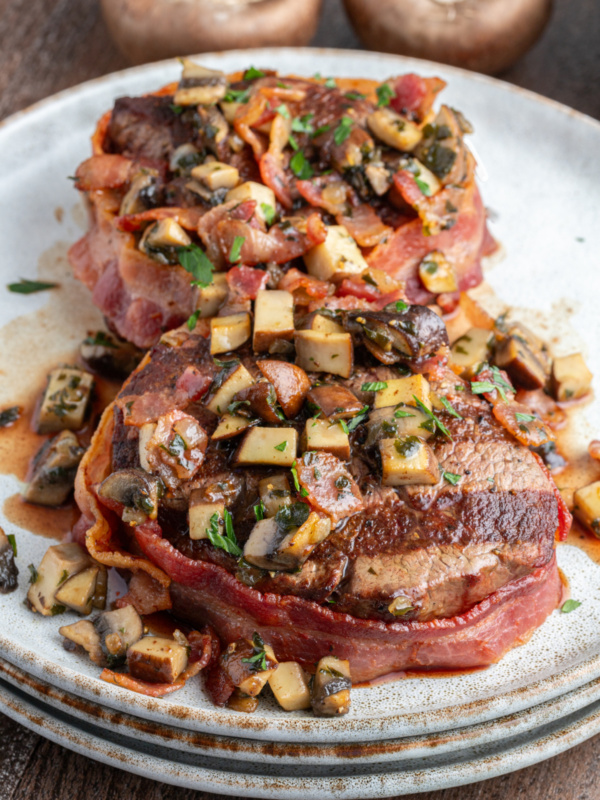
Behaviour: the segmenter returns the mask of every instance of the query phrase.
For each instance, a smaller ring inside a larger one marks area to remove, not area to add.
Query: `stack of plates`
[[[16,533],[21,584],[15,594],[0,598],[0,708],[32,729],[92,758],[172,784],[247,797],[350,798],[380,797],[467,783],[527,766],[573,746],[600,730],[600,566],[573,545],[559,545],[558,562],[569,580],[571,594],[583,604],[569,615],[556,611],[528,642],[488,670],[453,676],[415,678],[353,690],[352,712],[342,719],[319,719],[303,713],[286,714],[266,697],[253,715],[212,708],[197,681],[161,701],[134,694],[98,680],[99,669],[82,657],[62,650],[56,619],[31,614],[24,606],[28,563],[38,564],[48,543],[5,519],[0,521],[7,532]],[[510,304],[553,311],[551,330],[561,329],[560,346],[568,352],[600,340],[600,326],[593,290],[583,299],[578,287],[598,288],[595,234],[600,163],[590,155],[600,151],[600,126],[585,117],[499,82],[445,67],[377,54],[300,50],[272,50],[203,56],[203,62],[229,71],[252,64],[303,74],[363,76],[381,79],[407,71],[442,75],[449,83],[444,101],[460,108],[475,125],[485,200],[497,214],[495,232],[505,246],[509,257],[487,277],[500,297]],[[0,125],[0,195],[4,200],[0,226],[3,283],[34,276],[38,261],[42,277],[60,281],[64,291],[51,297],[0,294],[0,316],[6,327],[0,331],[0,409],[20,401],[15,392],[38,387],[44,370],[65,358],[98,319],[85,290],[73,284],[65,259],[66,245],[80,236],[82,220],[68,176],[89,152],[88,140],[97,119],[119,95],[147,92],[177,77],[179,66],[168,62],[103,78],[50,99]],[[573,436],[579,450],[600,430],[598,406],[581,410]],[[18,490],[18,483],[10,476],[0,476],[0,503]],[[600,352],[587,354],[592,371],[600,376]],[[541,315],[532,324],[543,334],[545,322]],[[573,312],[568,327],[560,309]]]

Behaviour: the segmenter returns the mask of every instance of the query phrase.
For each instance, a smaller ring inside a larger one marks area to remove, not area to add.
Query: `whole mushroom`
[[[104,19],[115,42],[126,57],[135,64],[177,56],[231,49],[289,45],[296,46],[307,44],[315,33],[323,0],[101,0]]]
[[[552,0],[378,0],[377,4],[369,0],[344,0],[346,10],[357,33],[365,45],[371,49],[433,60],[489,74],[496,74],[508,68],[535,43],[549,20],[552,8]]]

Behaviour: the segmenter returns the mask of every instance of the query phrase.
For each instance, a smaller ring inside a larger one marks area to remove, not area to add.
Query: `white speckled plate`
[[[345,800],[387,797],[446,788],[490,778],[532,765],[579,744],[600,730],[600,700],[561,718],[499,741],[461,748],[441,754],[429,752],[425,757],[367,765],[347,761],[343,764],[309,763],[302,758],[276,763],[238,761],[233,757],[220,758],[168,747],[163,743],[151,743],[127,736],[118,730],[109,731],[54,709],[0,680],[0,709],[12,718],[40,734],[74,751],[115,767],[169,784],[226,795],[293,800]]]
[[[391,56],[343,51],[273,50],[203,56],[204,62],[230,70],[252,63],[285,71],[383,78],[408,70],[440,75],[450,82],[443,99],[462,109],[477,129],[472,140],[480,156],[484,201],[494,211],[494,231],[503,243],[508,257],[487,276],[498,295],[511,304],[540,309],[540,315],[527,315],[527,323],[554,339],[558,353],[582,348],[595,375],[600,375],[600,352],[587,346],[600,340],[600,323],[595,304],[600,286],[597,210],[600,197],[600,125],[582,115],[505,84],[458,70]],[[300,714],[286,714],[265,702],[253,716],[212,708],[196,683],[162,701],[142,697],[99,682],[97,668],[60,647],[57,620],[31,615],[22,604],[27,563],[38,562],[48,543],[0,519],[7,531],[17,533],[22,584],[15,596],[0,597],[0,655],[29,673],[76,694],[145,719],[202,732],[262,740],[290,742],[364,742],[419,735],[487,722],[521,711],[582,687],[600,676],[600,568],[576,547],[560,546],[559,563],[570,580],[572,595],[584,604],[569,616],[555,612],[530,641],[487,671],[453,677],[415,679],[354,691],[352,713],[341,720],[323,720]],[[0,408],[15,402],[15,394],[38,386],[42,375],[59,357],[66,358],[98,316],[84,290],[74,285],[64,259],[66,244],[80,236],[81,215],[75,194],[66,177],[89,152],[88,140],[97,119],[119,95],[154,89],[178,76],[178,64],[171,62],[125,71],[62,93],[0,125],[0,197],[5,198],[0,224],[2,282],[23,276],[59,277],[62,289],[50,295],[18,296],[0,290],[0,318],[7,324],[0,332]],[[596,404],[579,412],[574,450],[581,449],[600,427],[599,409]],[[0,476],[0,502],[19,488],[12,477]]]

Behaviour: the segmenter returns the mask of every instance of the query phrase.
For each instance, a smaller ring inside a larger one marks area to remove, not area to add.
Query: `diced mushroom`
[[[453,268],[441,251],[433,251],[426,256],[421,262],[419,266],[419,275],[423,284],[428,291],[437,294],[445,292],[453,292],[457,291],[457,285],[456,276]]]
[[[277,397],[273,385],[268,382],[263,380],[241,390],[236,393],[230,406],[231,410],[243,416],[249,416],[252,418],[259,417],[267,423],[276,424],[283,418],[283,414],[277,405]]]
[[[304,256],[304,260],[308,273],[319,280],[340,282],[345,278],[360,276],[368,269],[368,265],[356,242],[343,225],[328,226],[326,240],[322,243],[311,248]]]
[[[319,410],[326,418],[333,421],[341,419],[350,419],[355,416],[363,410],[364,406],[348,388],[344,386],[336,384],[330,384],[328,385],[322,385],[311,388],[307,396],[307,401],[315,410]]]
[[[79,430],[83,425],[90,399],[94,381],[93,376],[89,373],[75,367],[64,367],[53,370],[49,375],[47,384],[35,425],[36,432],[40,434],[55,433],[62,430]]]
[[[555,358],[552,364],[551,386],[555,398],[560,402],[581,398],[590,392],[593,377],[585,362],[581,353],[575,353],[568,356]]]
[[[202,155],[192,143],[188,142],[181,145],[174,150],[169,161],[169,167],[172,172],[183,174],[189,173],[193,167],[201,163],[202,159]]]
[[[249,563],[264,569],[273,570],[296,570],[307,560],[314,548],[328,536],[331,530],[331,521],[327,517],[311,511],[307,504],[298,502],[280,508],[275,516],[262,519],[255,524],[244,547],[244,559]]]
[[[264,510],[265,517],[274,517],[281,507],[292,504],[290,486],[287,477],[282,474],[280,475],[274,475],[268,478],[262,479],[259,483],[259,494]]]
[[[343,461],[349,461],[351,452],[349,437],[338,422],[332,421],[326,419],[310,418],[306,421],[302,447],[303,450],[317,451],[324,451],[332,454]]]
[[[238,184],[239,180],[239,171],[234,166],[217,161],[208,161],[203,164],[194,167],[191,171],[192,178],[199,181],[203,184],[212,192],[222,189],[230,190]]]
[[[269,685],[277,701],[282,708],[287,711],[303,710],[311,707],[311,696],[307,677],[303,670],[297,662],[279,662],[278,668],[269,678]]]
[[[237,436],[253,424],[253,421],[247,418],[226,413],[221,418],[217,427],[210,438],[216,441],[225,440]]]
[[[441,188],[441,183],[436,174],[416,158],[410,158],[404,165],[404,169],[413,174],[418,187],[425,196],[429,197],[438,193]]]
[[[420,127],[413,122],[402,117],[391,109],[386,107],[377,109],[368,116],[367,123],[371,131],[378,139],[391,147],[404,152],[411,152],[422,139],[422,133]]]
[[[377,444],[380,440],[395,437],[404,438],[410,436],[417,436],[423,439],[428,439],[435,431],[435,422],[422,410],[413,406],[401,405],[397,408],[391,406],[374,410],[370,413],[367,425],[368,434],[364,445],[368,447]]]
[[[88,620],[81,620],[77,622],[66,626],[59,627],[59,632],[64,638],[64,643],[65,649],[78,651],[76,650],[84,649],[93,663],[103,667],[107,665],[107,661],[104,653],[102,649],[100,637],[92,622]]]
[[[269,382],[273,385],[277,399],[286,417],[293,418],[299,413],[310,386],[310,382],[304,370],[297,366],[283,361],[266,359],[257,362],[257,367]]]
[[[90,334],[80,345],[80,355],[82,359],[89,368],[102,375],[111,378],[125,378],[134,370],[143,356],[143,352],[132,344],[102,331]]]
[[[195,111],[197,116],[199,132],[203,135],[208,147],[212,148],[213,152],[218,152],[217,145],[224,143],[229,133],[229,126],[223,114],[216,105],[211,105],[207,106],[198,106]],[[226,189],[224,188],[216,192],[219,197],[219,202],[223,201]],[[214,160],[212,156],[205,160],[210,161]]]
[[[418,157],[437,177],[443,184],[460,183],[469,170],[469,158],[473,158],[467,152],[464,144],[461,125],[457,113],[447,106],[442,106],[433,123],[427,124],[424,128],[424,138],[419,144],[416,150]]]
[[[196,502],[192,493],[188,515],[190,540],[198,540],[208,538],[208,531],[216,525],[217,532],[221,533],[224,529],[224,517],[225,507],[223,503]]]
[[[577,490],[574,494],[574,511],[575,515],[596,537],[600,538],[600,481],[596,481]]]
[[[44,443],[34,458],[31,469],[31,477],[23,493],[23,497],[27,502],[54,507],[62,505],[73,490],[74,482],[78,466],[85,451],[80,445],[74,433],[70,431],[63,431],[56,436]]]
[[[200,311],[200,317],[204,319],[215,316],[226,301],[229,291],[226,275],[226,273],[214,273],[212,282],[206,287],[199,287],[195,304],[196,309]]]
[[[291,467],[296,457],[298,442],[298,434],[294,428],[277,428],[253,427],[248,430],[234,457],[235,466],[242,466],[263,464],[272,466]]]
[[[239,639],[229,645],[221,657],[221,666],[233,684],[246,694],[252,697],[258,696],[271,676],[278,669],[278,663],[271,647],[265,644],[259,634],[255,633],[252,641],[245,639]]]
[[[253,348],[255,352],[268,352],[273,344],[278,340],[291,341],[294,337],[294,300],[291,292],[275,290],[259,290],[255,301],[254,312]]]
[[[58,589],[72,576],[90,567],[93,563],[86,551],[78,543],[73,542],[49,547],[37,569],[31,568],[30,586],[28,591],[27,598],[31,610],[40,613],[45,616],[52,616],[64,610],[63,606],[56,602],[55,596]]]
[[[263,184],[252,181],[246,181],[228,192],[226,198],[226,202],[233,201],[241,202],[250,201],[256,201],[256,206],[254,215],[266,223],[268,220],[273,221],[272,217],[275,215],[277,206],[274,192],[268,187]]]
[[[186,668],[188,663],[188,655],[186,647],[171,639],[154,636],[145,636],[130,646],[127,652],[127,665],[131,675],[141,680],[164,683],[174,683]]]
[[[189,246],[192,242],[190,237],[174,218],[168,217],[157,222],[147,227],[138,245],[139,249],[151,258],[163,264],[179,264],[179,248]]]
[[[495,352],[494,361],[497,366],[505,370],[516,384],[530,390],[540,389],[546,386],[550,372],[550,366],[546,354],[534,345],[530,345],[530,340],[526,339],[524,335],[519,333],[507,336],[497,343]]]
[[[214,104],[223,99],[227,91],[227,79],[223,72],[209,69],[195,63],[188,59],[183,59],[183,66],[182,77],[173,100],[174,104],[186,106]]]
[[[365,174],[374,192],[379,196],[384,195],[390,188],[393,182],[390,172],[383,163],[370,163],[365,168]]]
[[[386,486],[396,486],[420,484],[433,485],[438,483],[440,479],[440,469],[436,458],[431,448],[422,440],[415,436],[409,436],[404,438],[392,438],[380,440],[379,444],[382,466],[382,484]]]
[[[296,359],[298,365],[307,371],[327,372],[347,378],[351,376],[353,365],[353,349],[352,338],[350,334],[324,333],[308,330],[302,330],[295,333]]]
[[[250,315],[245,312],[221,317],[214,317],[210,319],[211,331],[210,353],[215,355],[235,350],[247,341],[251,335],[251,328]]]
[[[0,594],[6,594],[16,590],[18,583],[18,569],[15,563],[15,556],[11,542],[1,527],[0,529]]]
[[[205,406],[215,414],[224,415],[237,392],[254,384],[254,379],[247,369],[242,364],[238,364],[230,371],[221,373],[213,384],[217,384],[216,390],[213,390],[212,396]]]
[[[492,331],[482,328],[475,327],[470,329],[462,336],[457,339],[452,346],[451,351],[451,360],[452,364],[463,377],[470,377],[476,373],[480,365],[488,360],[492,343],[494,338]]]
[[[144,523],[148,518],[156,519],[158,508],[158,502],[163,490],[159,479],[142,470],[131,468],[112,472],[100,485],[97,495],[116,511],[122,510],[122,520],[134,525]]]
[[[410,406],[416,406],[415,396],[426,407],[431,411],[431,393],[429,384],[426,378],[419,374],[414,374],[403,378],[388,380],[385,387],[377,391],[376,390],[373,407],[376,409],[402,404]]]
[[[350,692],[352,684],[350,673],[350,666],[348,661],[339,659],[334,656],[327,656],[319,660],[313,682],[311,703],[314,713],[318,716],[333,716],[347,714],[350,709]]]
[[[236,687],[234,691],[227,702],[227,707],[232,710],[243,713],[253,713],[258,708],[259,702],[258,697],[252,697],[246,694]]]
[[[87,615],[91,613],[93,606],[93,600],[95,595],[97,579],[100,569],[97,565],[93,565],[74,575],[61,584],[55,594],[55,601],[59,604],[67,607],[83,615]]]
[[[310,328],[311,330],[323,333],[345,333],[343,326],[339,324],[330,318],[320,314],[315,314],[310,321]]]
[[[153,422],[144,423],[139,429],[138,436],[138,449],[140,465],[142,469],[148,472],[152,472],[152,468],[148,460],[148,447],[156,431],[157,423]]]
[[[119,214],[121,216],[139,213],[143,212],[153,205],[156,182],[158,175],[157,170],[146,168],[136,175],[132,181],[129,189],[123,198],[120,205]]]
[[[100,644],[108,665],[112,667],[122,663],[125,659],[127,650],[143,636],[143,623],[138,613],[132,605],[127,606],[111,611],[105,611],[93,620],[94,627],[100,638]]]

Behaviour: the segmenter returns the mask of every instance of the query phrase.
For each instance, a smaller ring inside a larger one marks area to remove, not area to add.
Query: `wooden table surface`
[[[0,119],[52,93],[128,65],[110,41],[95,0],[0,0]],[[93,762],[44,739],[0,714],[0,800],[183,800],[209,800],[216,796],[171,787]],[[502,78],[546,95],[600,119],[600,0],[556,0],[555,13],[543,40]],[[600,735],[572,750],[543,763],[512,774],[460,788],[411,796],[427,800],[592,800],[600,797]],[[321,46],[360,47],[342,12],[340,0],[325,0],[323,20],[314,43]]]

